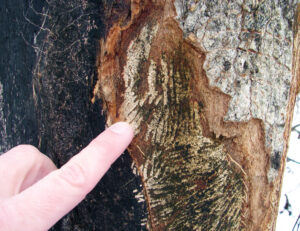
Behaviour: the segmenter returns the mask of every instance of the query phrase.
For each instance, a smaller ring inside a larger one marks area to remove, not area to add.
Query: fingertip
[[[129,123],[125,122],[118,122],[114,124],[108,128],[111,131],[119,135],[127,135],[132,139],[134,135],[134,130],[133,128]]]
[[[112,125],[103,132],[96,137],[90,144],[92,146],[96,145],[96,147],[108,150],[104,153],[110,152],[115,154],[117,153],[121,154],[124,151],[131,142],[134,136],[134,130],[131,125],[125,122],[118,122]],[[121,153],[120,152],[115,150],[122,150],[122,151]]]
[[[108,128],[94,139],[93,141],[77,155],[72,158],[68,163],[76,163],[81,166],[84,171],[75,171],[75,173],[85,172],[89,177],[87,177],[86,182],[91,182],[86,184],[87,187],[89,185],[93,187],[96,184],[109,168],[116,160],[126,149],[132,140],[134,135],[134,130],[128,123],[124,122],[117,122]],[[80,179],[80,177],[70,177],[73,179]],[[68,176],[72,176],[77,174],[68,174]]]

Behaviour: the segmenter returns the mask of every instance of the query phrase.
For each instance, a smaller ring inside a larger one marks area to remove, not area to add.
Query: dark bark
[[[0,100],[1,108],[0,118],[1,132],[0,144],[2,153],[19,144],[31,144],[37,147],[52,159],[58,167],[62,165],[71,157],[78,152],[103,130],[105,122],[99,100],[92,104],[90,100],[96,72],[96,61],[100,38],[104,36],[108,23],[104,22],[105,12],[110,13],[114,4],[114,9],[118,9],[121,4],[103,1],[38,1],[6,0],[0,5],[1,39],[0,49],[1,65],[0,74],[2,87]],[[140,222],[146,215],[145,204],[137,202],[133,189],[141,190],[140,181],[131,171],[131,159],[126,153],[116,162],[98,185],[77,208],[58,223],[52,230],[141,230]]]
[[[32,93],[32,70],[34,65],[35,57],[34,50],[25,44],[24,39],[32,42],[35,28],[28,24],[22,14],[28,10],[28,6],[21,1],[15,0],[13,1],[5,1],[1,3],[0,10],[1,35],[0,49],[1,67],[0,71],[1,81],[1,98],[0,129],[0,151],[3,152],[20,143],[28,143],[36,146],[38,143],[38,135],[37,124]],[[32,21],[39,21],[38,16],[33,15]]]

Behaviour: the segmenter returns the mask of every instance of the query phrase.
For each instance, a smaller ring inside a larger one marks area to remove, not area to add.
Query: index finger
[[[6,217],[10,217],[9,220],[13,219],[8,226],[10,230],[20,230],[20,226],[24,230],[47,230],[52,226],[62,217],[77,205],[92,189],[107,171],[111,165],[127,147],[133,138],[133,130],[127,123],[119,122],[108,129],[101,134],[95,139],[84,149],[78,154],[72,158],[60,169],[52,172],[34,185],[21,193],[9,199],[3,204],[2,211]]]

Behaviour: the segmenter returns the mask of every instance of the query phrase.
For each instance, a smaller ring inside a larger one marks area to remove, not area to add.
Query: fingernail
[[[128,123],[124,122],[118,122],[114,124],[110,127],[108,128],[112,131],[118,134],[122,134],[126,132],[129,132],[127,131],[132,129]]]

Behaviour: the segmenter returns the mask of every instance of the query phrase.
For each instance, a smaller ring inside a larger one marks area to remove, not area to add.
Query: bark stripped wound
[[[129,121],[136,130],[136,136],[129,150],[144,184],[144,192],[149,212],[148,227],[152,230],[227,230],[272,230],[275,221],[281,177],[272,183],[267,180],[270,158],[265,146],[264,125],[259,119],[252,119],[247,122],[224,122],[231,98],[215,87],[210,87],[203,67],[206,54],[192,36],[185,38],[175,18],[176,14],[172,1],[149,1],[141,2],[137,0],[131,2],[131,17],[128,21],[128,12],[124,12],[124,16],[113,22],[105,41],[102,41],[98,67],[99,77],[94,93],[102,98],[106,106],[108,120],[108,124],[121,120]],[[281,176],[283,168],[281,164],[279,172]]]

